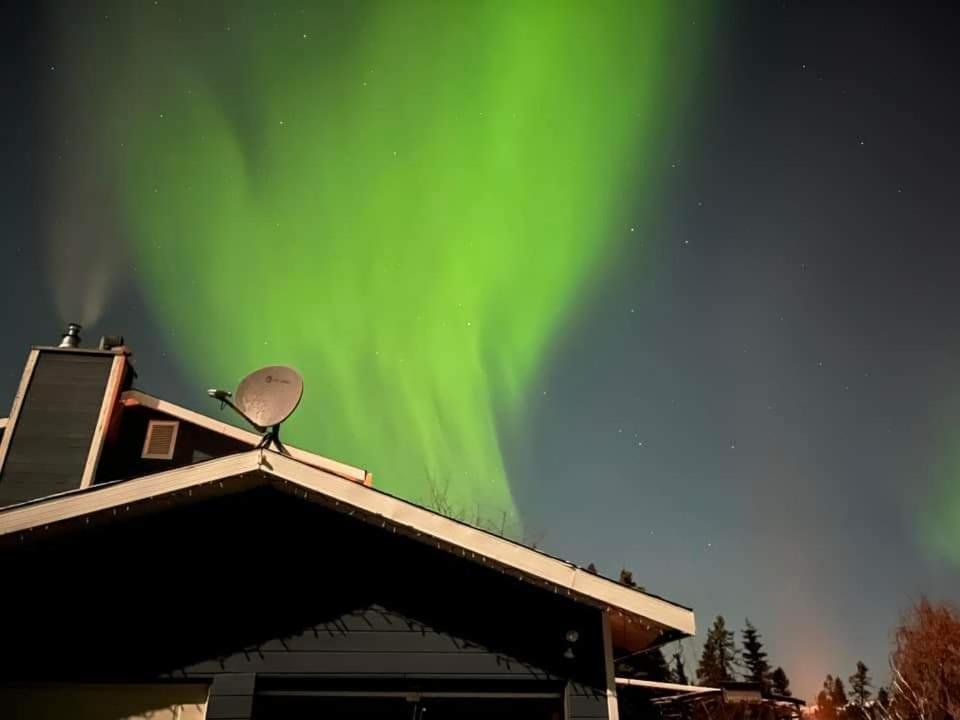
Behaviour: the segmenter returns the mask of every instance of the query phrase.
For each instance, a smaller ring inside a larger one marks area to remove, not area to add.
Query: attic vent
[[[179,425],[179,421],[164,421],[150,420],[148,426],[146,436],[141,456],[144,459],[156,459],[169,460],[173,457]]]

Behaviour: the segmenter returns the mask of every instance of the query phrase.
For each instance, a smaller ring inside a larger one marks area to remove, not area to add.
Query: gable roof
[[[261,442],[263,436],[202,414],[137,390],[129,390],[121,394],[120,401],[125,407],[142,406],[194,425],[247,444],[254,448]],[[331,473],[340,477],[371,486],[373,478],[371,472],[283,443],[292,458],[308,465]]]
[[[342,476],[269,450],[253,450],[165,472],[76,490],[0,510],[0,542],[78,522],[108,521],[114,516],[156,512],[172,504],[186,504],[203,498],[240,492],[262,485],[271,485],[279,490],[371,523],[392,529],[476,563],[489,566],[603,609],[609,616],[616,645],[633,652],[695,633],[694,614],[691,610],[592,573],[577,566],[358,483],[344,482]]]

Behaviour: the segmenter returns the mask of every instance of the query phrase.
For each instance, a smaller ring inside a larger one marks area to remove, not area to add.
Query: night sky
[[[717,613],[738,629],[749,616],[800,694],[811,700],[826,672],[846,678],[861,658],[883,682],[892,626],[921,592],[935,599],[960,599],[960,384],[956,379],[960,293],[960,110],[956,12],[920,5],[768,2],[587,4],[432,3],[170,3],[2,3],[0,87],[0,281],[3,285],[0,402],[10,403],[29,345],[54,343],[66,321],[84,321],[86,341],[121,332],[135,349],[142,388],[201,411],[217,413],[203,393],[265,363],[289,363],[304,371],[308,395],[292,429],[295,443],[372,470],[377,486],[420,501],[439,483],[462,508],[509,515],[515,531],[548,551],[614,576],[625,566],[646,589],[695,609],[702,634]],[[695,665],[699,642],[685,643],[688,668]]]

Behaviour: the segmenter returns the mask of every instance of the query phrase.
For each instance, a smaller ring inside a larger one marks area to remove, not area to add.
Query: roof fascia
[[[257,473],[260,469],[260,452],[254,450],[143,477],[115,482],[82,490],[76,490],[8,508],[0,511],[0,537],[22,532],[60,522],[194,488],[248,473]]]
[[[721,692],[720,688],[707,687],[687,685],[667,682],[644,680],[639,679],[618,677],[616,680],[616,685],[621,686],[673,691],[682,693],[697,694],[717,692]]]

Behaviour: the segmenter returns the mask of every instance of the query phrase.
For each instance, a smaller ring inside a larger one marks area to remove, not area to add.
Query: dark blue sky
[[[884,680],[887,650],[898,615],[923,592],[940,599],[960,599],[960,571],[923,544],[925,510],[937,502],[941,467],[956,449],[958,328],[960,260],[960,118],[956,20],[950,10],[757,1],[732,3],[719,16],[702,83],[656,174],[661,185],[653,232],[618,258],[602,283],[588,294],[551,356],[521,438],[508,447],[508,465],[527,524],[547,550],[614,575],[625,566],[651,591],[695,608],[701,630],[719,613],[738,629],[746,616],[764,633],[773,661],[784,666],[798,691],[810,698],[826,673],[847,677],[861,657]],[[4,351],[0,356],[0,402],[10,401],[29,344],[55,341],[61,326],[43,270],[43,214],[38,162],[51,139],[41,112],[44,22],[41,11],[4,4],[3,64],[0,70],[0,241]],[[209,411],[202,394],[182,380],[135,287],[121,285],[93,334],[124,332],[134,345],[145,386],[176,401]],[[696,643],[689,643],[688,666],[695,664]]]

